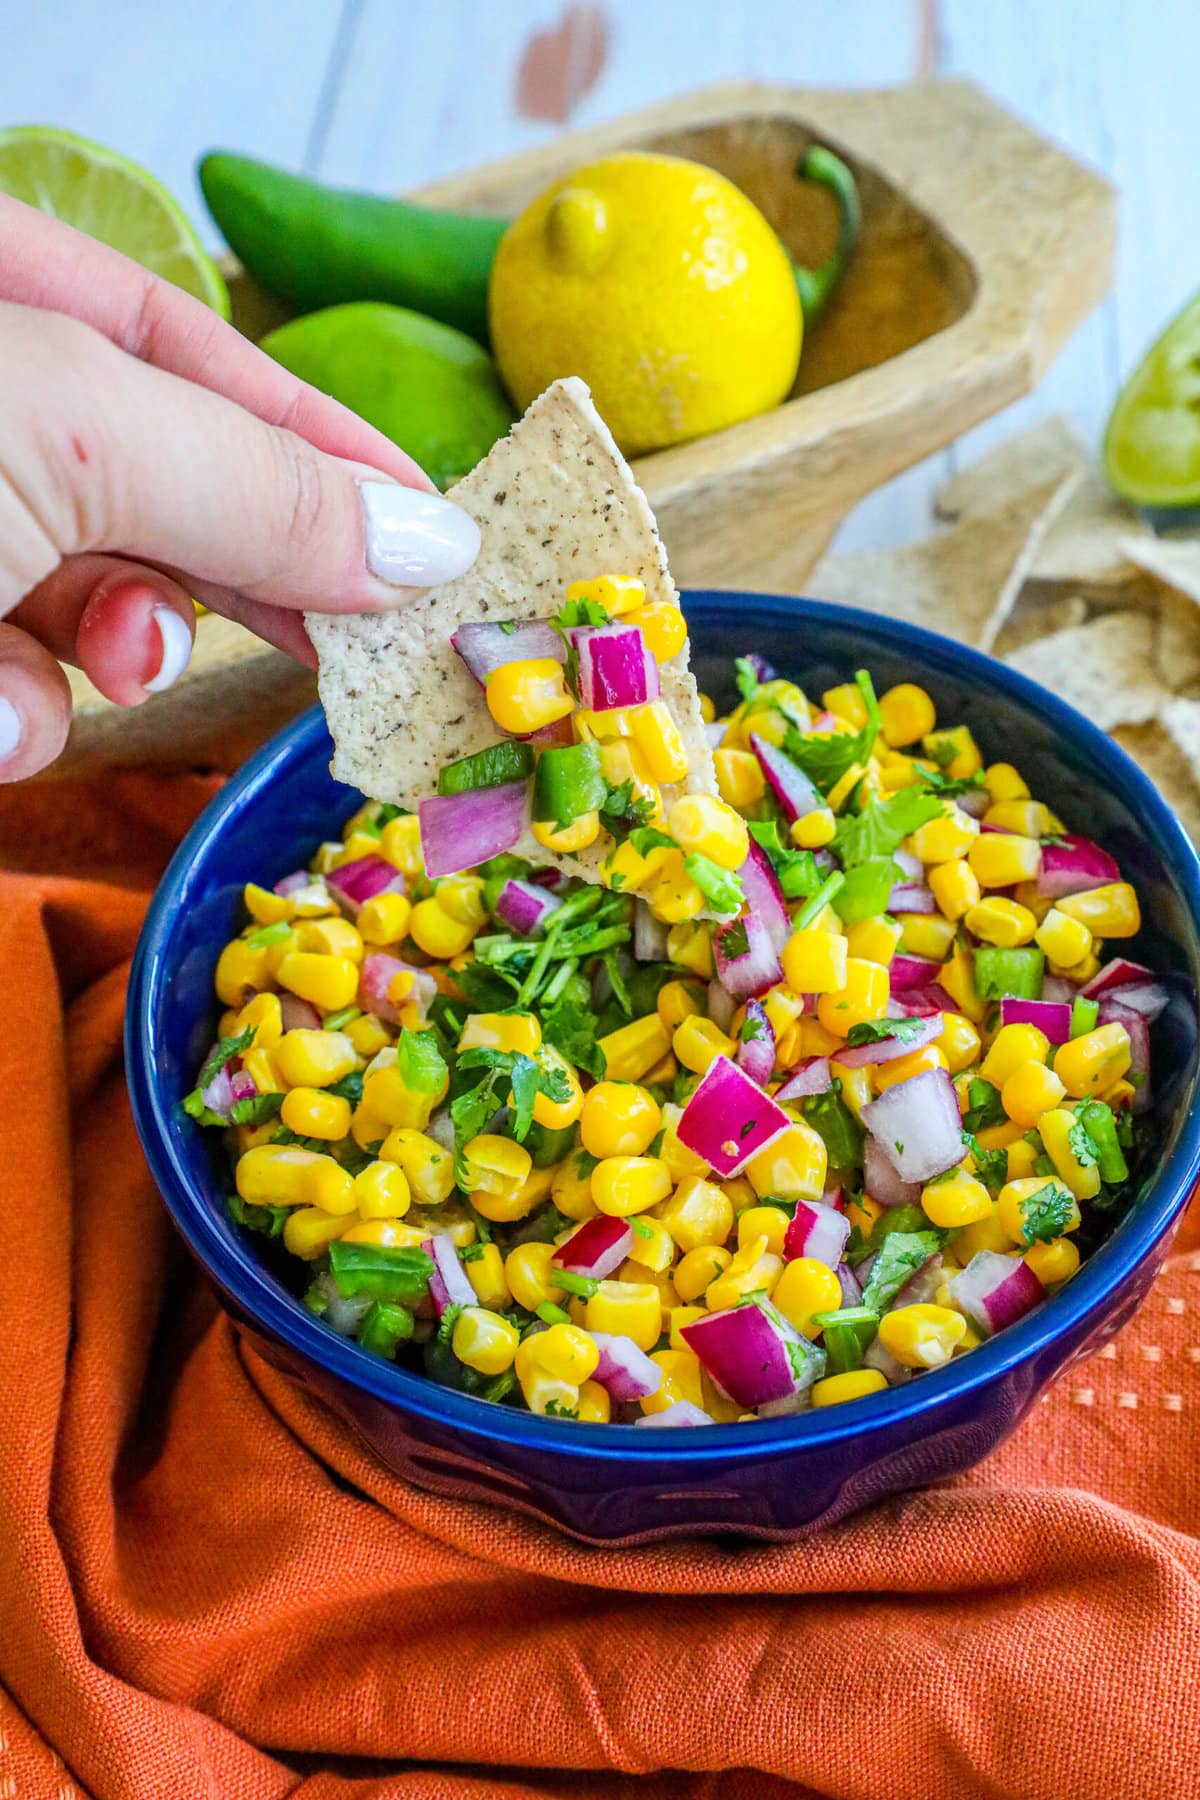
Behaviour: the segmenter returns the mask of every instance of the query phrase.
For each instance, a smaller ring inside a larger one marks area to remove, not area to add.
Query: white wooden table
[[[927,528],[932,492],[950,466],[1047,411],[1065,410],[1090,443],[1096,440],[1118,381],[1162,322],[1200,285],[1200,111],[1195,78],[1200,9],[1190,0],[920,0],[613,0],[606,0],[607,55],[599,80],[574,111],[571,123],[593,122],[699,84],[742,77],[836,85],[885,85],[936,73],[969,77],[1110,177],[1123,194],[1118,279],[1111,299],[1077,334],[1038,393],[872,496],[846,523],[838,542],[856,548],[904,541]],[[203,220],[194,171],[198,153],[217,146],[257,154],[343,184],[396,190],[540,141],[557,127],[521,115],[516,81],[530,38],[558,24],[566,0],[119,0],[43,0],[35,7],[0,9],[0,122],[61,124],[110,144],[148,166]]]

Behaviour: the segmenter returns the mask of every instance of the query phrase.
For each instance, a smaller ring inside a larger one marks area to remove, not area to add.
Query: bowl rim
[[[164,951],[202,859],[218,844],[229,816],[256,805],[289,762],[326,728],[319,706],[279,730],[224,786],[184,837],[158,885],[141,930],[130,972],[125,1024],[125,1057],[133,1115],[148,1166],[175,1225],[209,1277],[257,1326],[372,1399],[462,1431],[477,1442],[653,1465],[668,1452],[658,1431],[645,1430],[639,1440],[628,1426],[589,1425],[585,1434],[563,1429],[572,1423],[490,1403],[374,1356],[309,1316],[258,1259],[251,1242],[233,1242],[219,1231],[209,1193],[178,1166],[170,1149],[170,1106],[158,1081],[155,1012],[169,971]],[[706,1427],[670,1439],[672,1464],[688,1467],[771,1458],[789,1447],[818,1451],[877,1425],[918,1425],[925,1415],[969,1398],[1077,1329],[1110,1298],[1170,1228],[1200,1177],[1200,1106],[1192,1105],[1153,1186],[1065,1289],[1020,1321],[929,1377],[833,1407],[770,1420]],[[1174,878],[1200,942],[1200,856],[1154,784],[1123,749],[1076,709],[1025,676],[984,654],[924,627],[834,603],[740,590],[683,590],[684,608],[707,619],[742,604],[787,629],[802,629],[805,622],[838,625],[851,642],[860,634],[943,673],[953,669],[969,684],[985,683],[1081,743],[1095,770],[1129,805]]]

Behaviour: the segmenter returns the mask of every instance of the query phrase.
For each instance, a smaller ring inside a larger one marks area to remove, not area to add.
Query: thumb
[[[67,556],[87,551],[114,552],[178,570],[187,578],[280,606],[335,612],[373,611],[405,603],[407,589],[439,584],[465,572],[478,554],[479,530],[471,516],[434,492],[390,480],[377,470],[324,454],[295,433],[265,423],[218,394],[148,365],[122,352],[90,328],[56,314],[0,305],[0,363],[15,373],[0,429],[0,616]]]

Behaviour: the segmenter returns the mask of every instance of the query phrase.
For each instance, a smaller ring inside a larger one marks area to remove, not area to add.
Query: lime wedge
[[[101,241],[205,302],[227,320],[231,301],[223,278],[179,205],[153,177],[133,163],[102,146],[64,130],[43,126],[0,128],[0,191],[23,201]]]
[[[1121,390],[1108,423],[1103,446],[1104,471],[1113,490],[1135,503],[1150,507],[1192,506],[1200,500],[1200,294],[1171,321]]]

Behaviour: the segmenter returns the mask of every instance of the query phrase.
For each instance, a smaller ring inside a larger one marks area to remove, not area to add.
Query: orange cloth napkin
[[[1173,1799],[1200,1788],[1200,1505],[1194,1460],[1200,1395],[1200,1235],[1193,1225],[1140,1315],[1106,1354],[1068,1373],[1005,1449],[965,1480],[889,1502],[814,1540],[778,1547],[704,1543],[629,1551],[586,1549],[503,1512],[429,1498],[390,1477],[326,1411],[241,1345],[178,1244],[141,1161],[122,1082],[120,1033],[126,970],[150,885],[212,782],[132,776],[0,796],[0,861],[38,872],[0,874],[0,963],[9,999],[0,1045],[0,1420],[0,1800],[283,1800],[650,1796],[654,1800],[833,1795],[848,1800]]]

